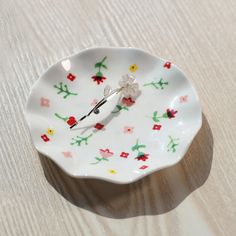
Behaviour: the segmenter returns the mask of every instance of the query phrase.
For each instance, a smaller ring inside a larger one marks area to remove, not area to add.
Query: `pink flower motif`
[[[153,126],[153,130],[160,130],[162,126],[157,124],[154,124]]]
[[[100,154],[103,158],[107,158],[112,156],[115,154],[108,149],[100,149]]]
[[[97,99],[93,99],[92,103],[91,101],[91,106],[96,106],[98,102],[98,100]]]
[[[49,107],[50,105],[50,100],[46,98],[42,97],[40,99],[40,105],[43,107]]]
[[[146,165],[144,165],[139,168],[140,169],[144,170],[145,169],[149,167]]]
[[[134,129],[134,127],[126,126],[125,125],[123,133],[124,132],[125,133],[132,134]]]
[[[129,153],[123,152],[121,152],[120,157],[127,158],[129,155]]]
[[[184,103],[188,102],[188,95],[184,95],[186,96],[181,96],[179,99],[180,103]]]
[[[166,62],[163,67],[169,69],[171,68],[171,62]]]
[[[65,158],[71,158],[72,156],[71,152],[67,151],[66,152],[62,152],[62,154],[63,154]]]

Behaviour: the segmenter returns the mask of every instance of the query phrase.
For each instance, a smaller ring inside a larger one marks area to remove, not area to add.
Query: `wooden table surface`
[[[236,59],[236,0],[180,0],[176,1],[166,0],[159,1],[123,0],[40,0],[36,1],[24,0],[0,0],[0,71],[1,127],[0,158],[0,235],[15,235],[20,236],[31,235],[110,235],[156,235],[168,235],[181,236],[236,235]],[[117,185],[101,181],[74,179],[66,175],[53,163],[36,151],[31,141],[30,134],[23,116],[24,107],[32,85],[43,72],[60,58],[92,46],[131,46],[141,48],[175,63],[183,70],[195,86],[200,97],[203,110],[203,126],[183,160],[177,165],[155,173],[135,183],[127,185]]]

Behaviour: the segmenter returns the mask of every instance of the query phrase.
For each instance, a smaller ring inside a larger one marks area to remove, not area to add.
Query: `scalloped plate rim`
[[[117,47],[107,46],[109,47],[101,46],[96,46],[94,47],[86,48],[72,54],[68,56],[62,57],[54,63],[49,65],[47,69],[39,76],[32,86],[26,102],[25,108],[23,112],[33,145],[34,145],[37,151],[43,155],[43,158],[49,158],[54,163],[69,176],[74,178],[89,179],[96,179],[110,182],[116,184],[129,184],[137,181],[160,170],[162,170],[173,166],[180,162],[183,159],[192,143],[202,126],[202,110],[199,97],[197,92],[192,82],[188,78],[185,74],[176,64],[172,63],[176,68],[186,79],[194,94],[196,98],[196,103],[198,103],[200,111],[200,117],[199,124],[192,136],[189,142],[185,142],[186,146],[178,157],[178,159],[170,164],[163,167],[158,167],[143,173],[138,176],[134,178],[127,179],[127,181],[120,180],[109,177],[109,176],[105,177],[97,175],[86,175],[74,174],[68,171],[64,166],[57,162],[49,155],[43,151],[39,149],[33,140],[33,135],[31,131],[31,123],[27,116],[27,113],[32,113],[29,109],[29,102],[34,90],[38,85],[42,77],[47,74],[47,72],[58,65],[61,61],[65,60],[70,59],[86,52],[98,49],[105,50],[109,49],[116,50],[124,49],[127,50],[134,50],[139,51],[164,62],[167,61],[164,58],[154,55],[149,52],[139,48],[133,47]]]

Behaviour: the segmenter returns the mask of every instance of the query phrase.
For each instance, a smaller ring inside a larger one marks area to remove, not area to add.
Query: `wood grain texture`
[[[189,235],[236,235],[236,104],[236,0],[198,0],[161,1],[121,0],[40,0],[36,1],[24,0],[0,0],[0,117],[1,121],[0,164],[0,235],[110,235]],[[66,175],[52,162],[37,153],[32,144],[23,115],[24,108],[30,89],[41,73],[60,58],[92,46],[131,46],[141,48],[159,56],[171,60],[180,67],[194,84],[200,96],[203,109],[203,126],[184,159],[175,166],[155,173],[133,184],[127,185],[116,185],[96,180],[86,180],[74,179]]]

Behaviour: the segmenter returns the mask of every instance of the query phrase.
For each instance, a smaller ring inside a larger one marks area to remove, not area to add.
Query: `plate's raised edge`
[[[92,175],[86,176],[88,175],[80,175],[69,172],[61,165],[53,159],[46,153],[41,150],[40,151],[34,143],[34,145],[37,151],[54,162],[58,167],[62,169],[65,173],[74,178],[94,179],[98,179],[101,180],[106,181],[117,184],[129,184],[137,181],[147,176],[152,174],[157,171],[162,170],[175,165],[181,161],[183,159],[187,152],[189,148],[196,136],[200,129],[202,125],[202,118],[199,127],[196,129],[195,133],[192,138],[189,142],[184,150],[177,160],[177,161],[165,166],[166,167],[157,168],[147,172],[140,175],[135,178],[128,179],[127,181],[123,181],[115,179],[102,177],[100,176]],[[202,113],[201,116],[202,117]]]

